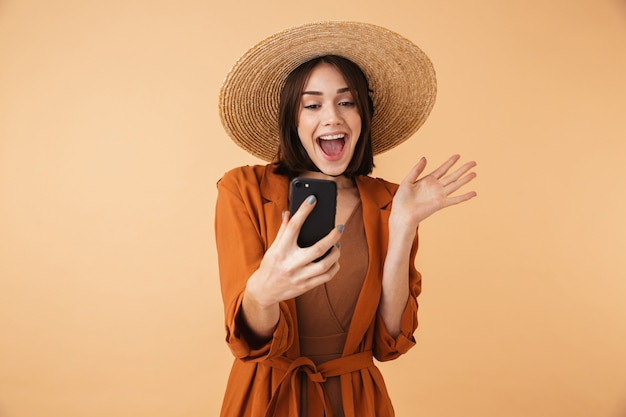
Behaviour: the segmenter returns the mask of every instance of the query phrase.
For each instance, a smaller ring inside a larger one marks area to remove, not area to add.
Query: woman
[[[220,99],[220,112],[225,129],[238,145],[271,164],[237,168],[225,174],[218,184],[215,228],[228,344],[235,357],[222,408],[222,416],[378,416],[395,415],[381,375],[373,360],[388,361],[408,351],[415,343],[413,334],[417,326],[417,299],[422,279],[414,264],[417,247],[417,230],[419,223],[440,209],[471,199],[475,192],[450,195],[474,178],[472,161],[453,169],[459,158],[455,156],[424,177],[426,160],[422,157],[399,185],[368,176],[373,168],[373,156],[393,147],[410,137],[425,120],[433,105],[436,87],[431,63],[419,48],[393,32],[373,25],[350,22],[321,22],[288,29],[257,44],[236,63],[223,84]],[[295,176],[333,180],[337,186],[337,227],[312,247],[300,248],[296,242],[300,227],[317,202],[311,197],[294,213],[287,212],[289,181]],[[313,261],[332,248],[328,256],[318,262]]]

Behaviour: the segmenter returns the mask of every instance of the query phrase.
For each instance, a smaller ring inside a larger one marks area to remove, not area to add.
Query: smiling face
[[[354,154],[355,149],[361,133],[361,117],[347,84],[342,75],[336,67],[325,62],[321,62],[313,68],[302,92],[297,121],[297,132],[301,142],[310,159],[321,172],[330,176],[338,176],[344,173]]]

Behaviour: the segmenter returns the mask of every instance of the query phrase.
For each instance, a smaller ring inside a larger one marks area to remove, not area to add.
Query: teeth
[[[323,140],[334,140],[343,138],[346,136],[343,134],[336,134],[334,135],[320,136],[320,139]]]

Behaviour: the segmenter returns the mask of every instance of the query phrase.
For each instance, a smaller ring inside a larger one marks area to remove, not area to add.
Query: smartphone
[[[313,179],[297,177],[291,181],[290,187],[289,208],[291,214],[293,215],[307,198],[312,195],[316,196],[317,202],[313,210],[306,219],[300,231],[297,242],[299,247],[308,247],[314,244],[329,233],[335,226],[337,190],[335,182],[330,180]],[[330,252],[330,248],[327,253],[315,261],[320,260]]]

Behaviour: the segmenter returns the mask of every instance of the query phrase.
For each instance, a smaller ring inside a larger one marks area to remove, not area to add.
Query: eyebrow
[[[315,95],[319,96],[323,95],[323,93],[318,91],[304,91],[303,90],[302,95]],[[345,88],[341,88],[336,91],[337,94],[348,92],[350,91],[350,88],[348,87],[343,87]]]

